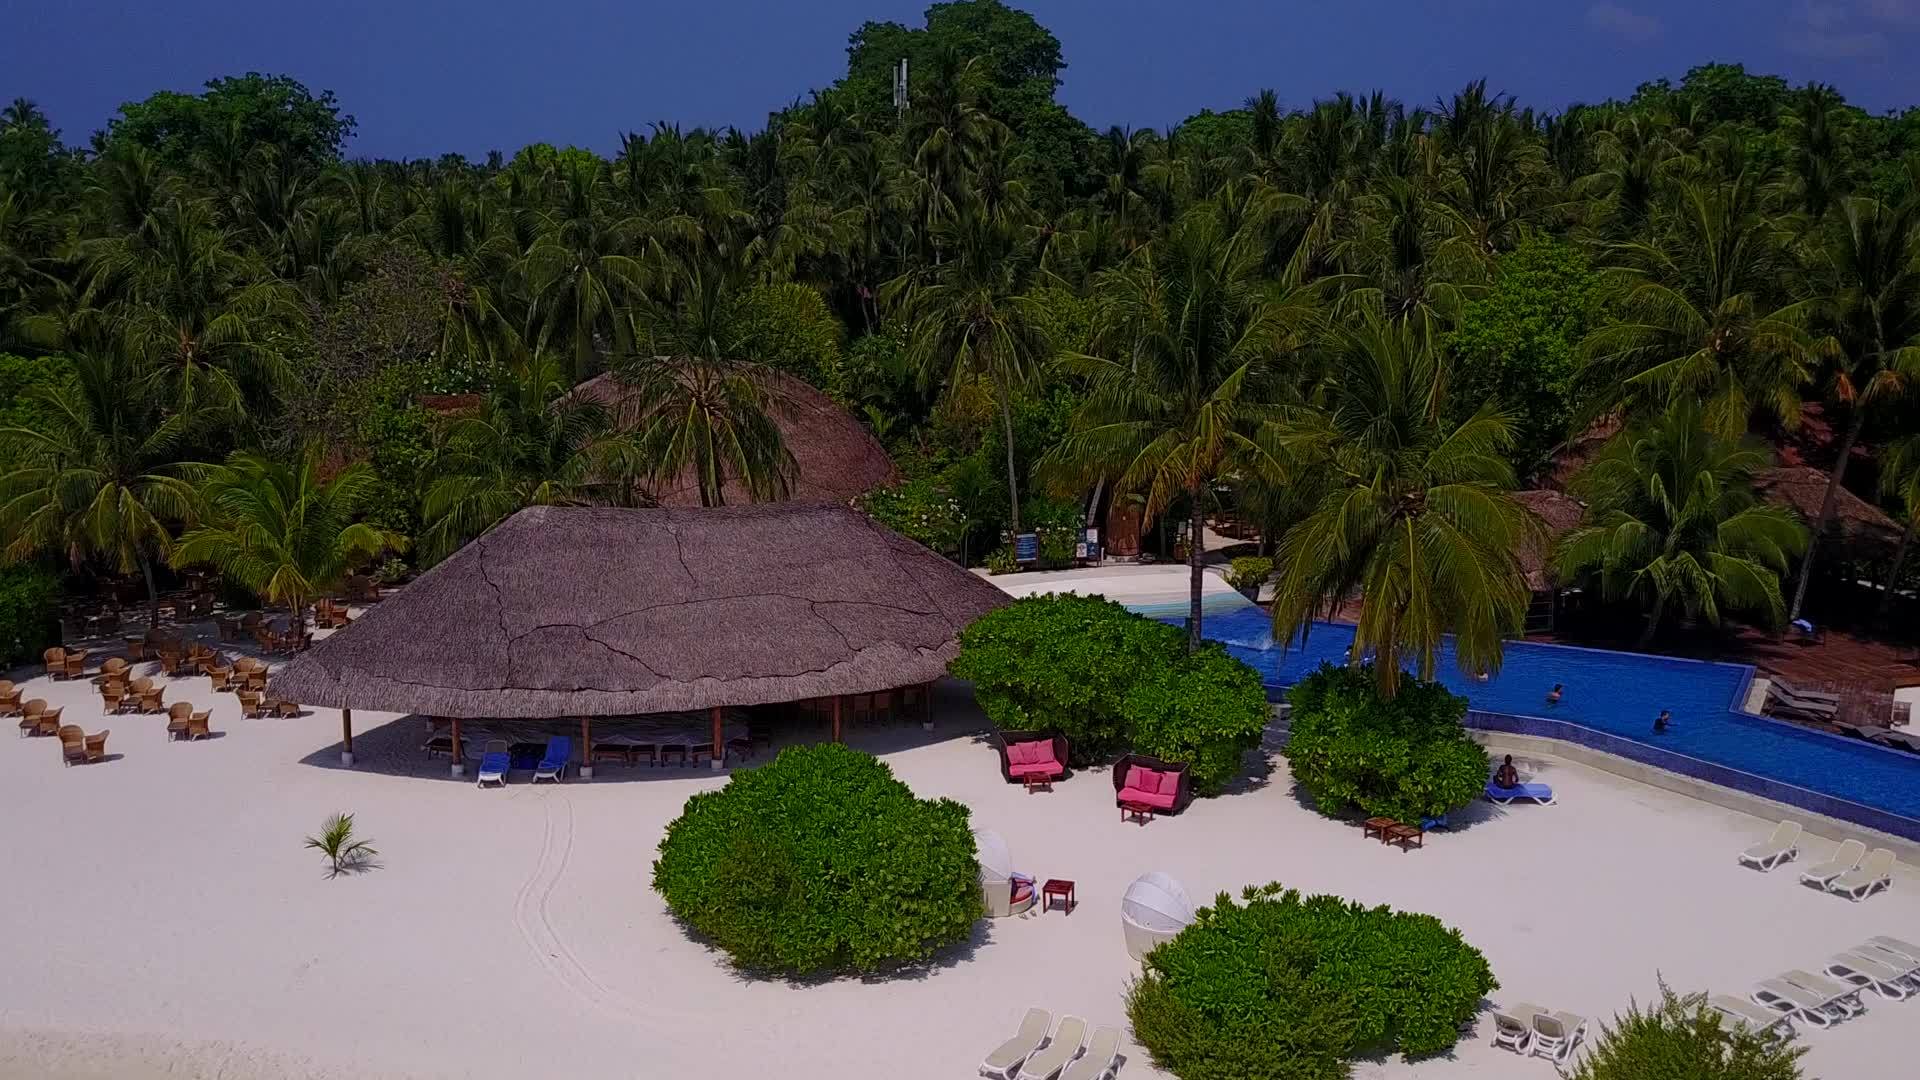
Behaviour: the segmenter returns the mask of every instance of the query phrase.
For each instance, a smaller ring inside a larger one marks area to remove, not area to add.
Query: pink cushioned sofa
[[[1170,763],[1145,755],[1129,754],[1119,759],[1112,768],[1112,778],[1116,793],[1116,805],[1129,802],[1151,806],[1161,813],[1176,814],[1185,809],[1193,798],[1187,764]]]
[[[1007,731],[1002,733],[999,748],[1003,777],[1010,783],[1020,783],[1029,775],[1051,780],[1065,779],[1069,774],[1068,764],[1069,746],[1066,737],[1042,732]]]

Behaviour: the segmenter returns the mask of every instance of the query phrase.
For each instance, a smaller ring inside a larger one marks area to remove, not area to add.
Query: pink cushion
[[[1135,765],[1130,767],[1124,786],[1149,794],[1157,793],[1161,787],[1160,772],[1143,766]]]
[[[1176,792],[1171,789],[1165,792],[1155,791],[1147,791],[1132,785],[1132,773],[1129,774],[1129,784],[1121,789],[1118,794],[1119,801],[1140,803],[1162,809],[1170,809],[1176,801]]]
[[[1026,753],[1028,743],[1008,743],[1007,750],[1007,762],[1010,767],[1026,764],[1027,760]]]

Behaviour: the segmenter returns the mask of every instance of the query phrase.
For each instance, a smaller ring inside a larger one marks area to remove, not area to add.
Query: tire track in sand
[[[547,904],[568,866],[572,850],[574,831],[572,802],[563,794],[554,791],[541,800],[545,817],[543,836],[535,868],[516,896],[514,907],[514,927],[532,951],[537,962],[574,997],[616,1019],[629,1023],[655,1010],[644,1009],[604,985],[589,972],[553,926]]]

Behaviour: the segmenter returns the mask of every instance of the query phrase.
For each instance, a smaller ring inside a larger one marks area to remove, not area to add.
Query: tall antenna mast
[[[903,57],[899,62],[894,72],[894,105],[898,113],[903,116],[908,106],[908,60]]]

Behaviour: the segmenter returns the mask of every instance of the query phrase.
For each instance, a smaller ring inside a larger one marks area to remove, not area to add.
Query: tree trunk
[[[1188,638],[1188,652],[1198,651],[1202,641],[1202,616],[1203,578],[1202,561],[1204,554],[1204,521],[1201,504],[1201,488],[1198,484],[1190,486],[1190,534],[1188,558],[1190,570],[1190,596]]]
[[[1011,412],[1011,387],[1003,382],[1001,388],[1001,398],[1004,434],[1006,446],[1006,465],[1009,487],[1011,532],[1017,537],[1020,532],[1019,502],[1015,458],[1013,424]]]
[[[1820,541],[1833,512],[1851,452],[1865,421],[1865,409],[1856,404],[1830,476],[1819,514],[1811,534],[1787,617],[1789,625],[1799,618],[1803,607]]]
[[[1890,609],[1909,548],[1915,532],[1916,522],[1920,522],[1920,513],[1910,513],[1877,607],[1876,618],[1884,618]]]
[[[1644,651],[1651,645],[1662,614],[1662,606],[1657,603],[1649,613],[1643,629],[1637,641],[1637,649]]]
[[[148,593],[150,608],[150,629],[158,629],[160,618],[160,606],[157,595],[157,589],[150,560],[143,553],[139,560]]]

